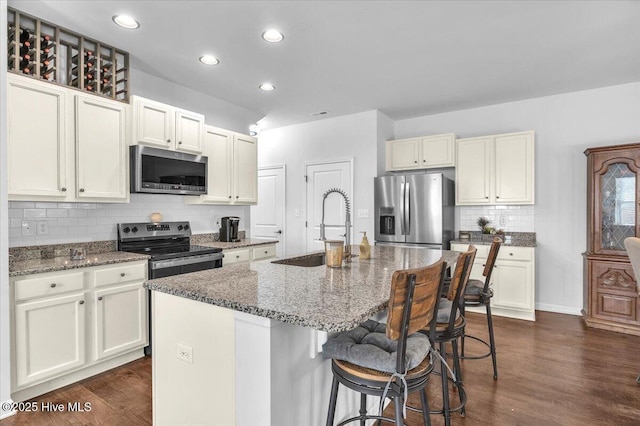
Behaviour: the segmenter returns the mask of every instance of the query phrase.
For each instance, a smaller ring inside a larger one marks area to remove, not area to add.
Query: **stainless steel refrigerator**
[[[448,249],[454,234],[454,182],[446,177],[441,173],[421,173],[378,177],[374,179],[375,193],[375,238],[376,244],[418,245],[431,248]]]

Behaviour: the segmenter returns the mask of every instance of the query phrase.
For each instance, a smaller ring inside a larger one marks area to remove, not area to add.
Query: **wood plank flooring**
[[[634,381],[640,372],[640,337],[586,328],[580,317],[542,312],[537,312],[537,321],[533,323],[525,321],[494,317],[498,354],[499,380],[493,381],[490,359],[463,361],[464,383],[469,398],[465,419],[455,412],[452,416],[452,425],[561,425],[565,426],[640,425],[640,385]],[[92,402],[92,411],[83,413],[19,413],[0,422],[0,426],[17,425],[148,425],[152,423],[151,404],[151,359],[143,359],[36,398],[37,402]],[[487,332],[485,316],[469,313],[467,321],[467,334],[482,336]],[[439,377],[433,376],[429,388],[429,401],[433,408],[441,407]],[[422,425],[420,414],[409,412],[407,422],[409,426]],[[431,415],[433,426],[445,424],[441,415]],[[467,354],[483,349],[467,340]],[[419,406],[419,399],[411,395],[410,405]],[[386,410],[391,415],[393,408],[391,404]]]

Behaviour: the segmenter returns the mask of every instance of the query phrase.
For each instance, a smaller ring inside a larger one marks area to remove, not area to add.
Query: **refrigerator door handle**
[[[401,235],[405,235],[405,183],[401,183],[400,186],[400,196],[401,200],[400,205],[400,223],[401,229],[400,231]]]
[[[410,223],[410,217],[411,213],[410,208],[410,184],[405,182],[405,187],[403,199],[404,209],[403,207],[404,212],[403,219],[404,223],[405,235],[411,234]]]

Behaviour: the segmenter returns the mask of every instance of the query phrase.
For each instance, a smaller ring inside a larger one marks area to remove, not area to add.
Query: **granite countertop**
[[[350,263],[345,263],[342,268],[330,268],[326,266],[306,267],[272,263],[272,259],[248,263],[234,264],[220,268],[146,281],[145,288],[178,296],[292,324],[330,332],[349,330],[386,308],[390,292],[391,276],[395,270],[419,267],[431,264],[444,255],[446,262],[455,262],[458,252],[428,249],[386,246],[371,246],[371,259],[365,260],[354,257]],[[358,253],[358,246],[353,246],[353,252]]]
[[[525,247],[537,247],[536,238],[536,232],[508,232],[501,236],[503,242],[502,246]],[[451,241],[451,244],[463,244],[486,245],[490,245],[494,237],[501,235],[489,234],[481,234],[480,232],[472,231],[471,234],[471,238],[467,240],[456,239]]]
[[[105,265],[141,260],[147,260],[149,256],[141,254],[130,253],[126,252],[113,251],[111,252],[88,254],[85,260],[70,260],[69,256],[48,258],[38,258],[21,260],[17,260],[10,263],[9,270],[9,276],[12,277],[38,273],[42,273],[74,269],[86,267]]]
[[[198,245],[217,248],[226,249],[231,249],[248,247],[275,244],[279,242],[278,240],[269,240],[247,239],[242,239],[238,242],[223,242],[219,241],[209,242],[201,242],[197,243]]]

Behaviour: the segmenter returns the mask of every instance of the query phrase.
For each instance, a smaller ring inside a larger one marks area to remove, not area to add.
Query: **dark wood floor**
[[[463,361],[464,381],[469,400],[465,419],[453,413],[452,425],[561,425],[565,426],[608,425],[640,425],[640,386],[634,381],[640,372],[640,338],[616,333],[585,328],[580,317],[539,312],[535,323],[524,321],[494,317],[498,352],[499,380],[493,381],[490,359]],[[93,405],[90,413],[21,413],[1,421],[0,425],[57,425],[72,424],[95,425],[140,425],[151,424],[151,359],[143,359],[42,396],[35,400],[50,402],[88,401]],[[485,316],[469,313],[467,329],[469,334],[480,335],[485,332]],[[435,409],[441,404],[439,378],[433,376],[429,390],[429,401]],[[422,425],[421,416],[410,412],[407,421],[410,426]],[[433,425],[443,425],[442,415],[431,415]],[[411,395],[409,404],[418,405],[418,399]],[[468,352],[481,348],[467,344]]]

